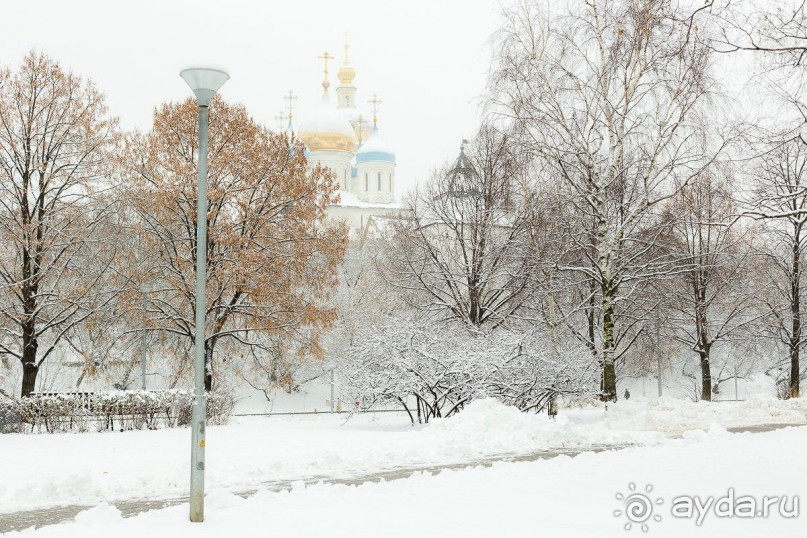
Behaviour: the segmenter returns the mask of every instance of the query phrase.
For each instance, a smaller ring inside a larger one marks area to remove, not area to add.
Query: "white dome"
[[[386,161],[395,162],[395,154],[392,148],[383,137],[377,127],[373,129],[372,136],[364,143],[360,147],[356,155],[356,159],[357,163],[369,161]]]
[[[310,147],[311,150],[320,149],[345,149],[345,144],[356,146],[356,142],[354,130],[348,120],[330,103],[327,95],[325,95],[316,111],[300,123],[299,134],[302,139],[307,142],[311,141],[316,147]],[[331,143],[332,138],[336,143]]]

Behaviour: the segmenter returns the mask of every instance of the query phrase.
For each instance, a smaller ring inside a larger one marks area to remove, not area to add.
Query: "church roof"
[[[443,194],[454,196],[475,196],[479,194],[476,179],[478,179],[478,173],[470,159],[465,152],[468,140],[463,140],[461,146],[459,155],[447,175],[448,183],[448,191]]]
[[[349,121],[331,104],[327,92],[323,97],[318,109],[301,123],[299,129],[299,135],[311,151],[324,150],[340,150],[352,152],[356,150],[356,140],[355,133]]]
[[[364,144],[363,142],[356,155],[356,162],[359,163],[373,161],[378,161],[395,162],[395,154],[392,148],[381,134],[377,126],[373,128],[372,136]]]

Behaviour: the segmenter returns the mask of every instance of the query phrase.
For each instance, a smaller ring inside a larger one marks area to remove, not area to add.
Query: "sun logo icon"
[[[650,495],[654,486],[649,484],[645,486],[644,492],[637,492],[635,483],[632,482],[628,484],[629,492],[625,494],[619,492],[615,494],[616,499],[623,503],[623,509],[617,510],[613,513],[615,517],[619,517],[624,514],[628,521],[624,526],[625,531],[630,531],[634,524],[641,524],[641,530],[646,533],[649,529],[648,523],[651,518],[656,522],[660,522],[663,518],[658,514],[653,514],[654,506],[663,504],[663,498],[651,499]]]

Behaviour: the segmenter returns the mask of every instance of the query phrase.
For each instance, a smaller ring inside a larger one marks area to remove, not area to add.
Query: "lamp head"
[[[213,96],[223,85],[229,78],[229,74],[224,70],[220,68],[208,66],[192,66],[184,69],[180,72],[180,75],[196,95],[199,106],[208,106]]]

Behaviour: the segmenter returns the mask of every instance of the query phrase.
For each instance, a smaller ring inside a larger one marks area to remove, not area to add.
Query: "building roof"
[[[380,132],[376,125],[373,129],[371,137],[364,143],[360,147],[356,155],[356,164],[364,162],[375,161],[395,162],[395,154],[390,146]]]
[[[317,110],[300,124],[299,135],[311,151],[326,150],[340,150],[354,152],[356,148],[357,142],[353,128],[348,120],[331,103],[326,91]]]

